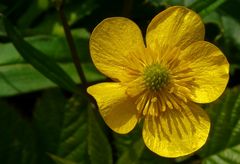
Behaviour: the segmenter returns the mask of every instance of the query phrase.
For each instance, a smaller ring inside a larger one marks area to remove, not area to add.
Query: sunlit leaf
[[[55,86],[56,85],[41,74],[28,64],[26,64],[24,60],[16,50],[11,43],[6,43],[4,44],[0,44],[1,51],[0,54],[0,81],[1,89],[0,96],[6,96],[24,93]],[[70,58],[69,49],[66,42],[65,38],[54,36],[38,36],[36,37],[27,38],[27,42],[36,48],[44,53],[49,57],[54,60],[63,64],[59,65],[73,78],[75,82],[79,83],[79,78],[73,65]],[[89,34],[86,30],[80,29],[76,29],[78,34],[75,41],[80,46],[77,46],[79,54],[80,54],[81,62],[84,62],[83,66],[86,77],[89,82],[105,79],[102,75],[98,73],[94,67],[90,62],[88,51],[88,40]],[[50,69],[46,70],[49,72]],[[44,64],[46,60],[45,59]]]
[[[40,35],[41,36],[26,37],[25,40],[26,41],[32,46],[45,54],[49,57],[53,59],[58,62],[64,63],[72,61],[69,48],[67,44],[66,39],[65,37],[54,36]],[[25,63],[24,59],[23,59],[19,53],[15,48],[12,43],[0,43],[0,65],[14,64],[21,63]],[[77,46],[78,53],[80,57],[82,63],[91,62],[90,57],[88,49],[88,45],[89,33],[84,29],[76,29],[75,31],[77,32],[79,36],[75,35],[75,43]]]
[[[38,90],[50,87],[55,87],[56,85],[40,73],[30,65],[26,63],[19,53],[14,47],[11,43],[0,44],[0,77],[0,83],[1,89],[0,96],[7,96],[29,92]],[[36,36],[27,38],[25,40],[35,48],[41,51],[49,57],[53,59],[58,62],[65,72],[77,83],[79,83],[79,78],[77,74],[71,58],[68,46],[64,37],[54,36]],[[77,47],[86,77],[88,82],[91,82],[105,79],[95,68],[91,62],[90,57],[88,50],[88,42],[89,34],[86,30],[82,29],[76,29],[77,33],[75,43],[79,45]]]
[[[48,57],[40,51],[34,48],[29,44],[25,41],[23,39],[20,35],[8,20],[4,17],[3,17],[5,28],[6,31],[9,37],[12,41],[15,47],[20,53],[22,57],[40,72],[49,79],[61,87],[73,92],[77,92],[77,88],[73,80],[66,74],[62,68],[58,66],[54,60]]]
[[[51,87],[56,87],[56,85],[40,73],[30,65],[28,64],[12,64],[4,66],[0,66],[0,87],[1,85],[0,97],[6,96],[10,96],[35,91],[42,89],[45,89]],[[86,75],[87,73],[87,79],[90,83],[91,82],[96,80],[105,79],[104,76],[100,75],[96,70],[92,64],[83,64],[83,68]],[[61,68],[68,73],[69,77],[70,75],[76,83],[79,83],[79,78],[72,63],[69,63],[65,64],[60,64]]]

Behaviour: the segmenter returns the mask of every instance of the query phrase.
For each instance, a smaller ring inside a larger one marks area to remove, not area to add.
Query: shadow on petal
[[[206,112],[202,108],[197,105],[192,103],[188,103],[185,107],[180,110],[172,109],[168,109],[164,112],[161,113],[158,117],[152,116],[146,116],[144,123],[143,134],[143,138],[146,145],[150,150],[161,156],[168,157],[177,157],[187,155],[192,153],[202,147],[206,141],[209,133],[210,127],[210,123],[209,118]]]

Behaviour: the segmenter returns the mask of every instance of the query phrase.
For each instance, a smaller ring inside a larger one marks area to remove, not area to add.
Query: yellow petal
[[[161,156],[168,157],[178,157],[190,154],[202,147],[206,141],[209,133],[210,127],[210,123],[209,118],[205,111],[195,104],[189,104],[185,108],[181,110],[172,109],[167,109],[165,112],[161,113],[159,117],[149,116],[145,118],[143,130],[143,138],[146,145],[150,150]]]
[[[97,102],[99,109],[101,115],[108,126],[115,132],[124,134],[127,133],[132,130],[135,126],[137,122],[136,111],[137,113],[136,107],[133,101],[132,102],[130,97],[129,99],[125,93],[126,91],[126,87],[121,86],[119,83],[115,83],[111,82],[113,83],[102,83],[98,84],[88,87],[87,92],[95,98]]]
[[[226,58],[223,54],[217,47],[212,44],[204,41],[200,41],[193,44],[186,48],[183,52],[184,57],[181,59],[182,63],[178,67],[187,67],[191,69],[191,73],[193,78],[193,85],[185,85],[192,91],[192,95],[190,96],[194,102],[201,103],[206,103],[211,102],[217,99],[223,92],[228,82],[229,76],[229,64]]]
[[[126,62],[131,54],[137,50],[145,48],[141,32],[137,25],[129,19],[121,17],[114,17],[112,18],[108,18],[104,20],[100,23],[97,26],[94,30],[90,38],[90,51],[92,59],[96,67],[104,74],[109,77],[113,79],[121,80],[121,79],[125,78],[126,72],[126,68],[128,65]]]
[[[147,47],[149,46],[153,48],[155,48],[159,46],[160,45],[167,45],[173,47],[180,47],[180,49],[184,49],[185,48],[192,43],[198,41],[203,40],[205,32],[204,25],[202,22],[200,17],[194,12],[193,11],[186,8],[184,7],[177,6],[173,7],[170,7],[163,11],[153,18],[149,25],[147,29],[146,39]]]

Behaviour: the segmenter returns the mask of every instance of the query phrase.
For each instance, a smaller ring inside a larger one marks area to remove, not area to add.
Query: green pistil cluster
[[[148,66],[147,66],[144,71],[144,80],[146,85],[150,90],[155,92],[158,91],[168,83],[169,79],[169,74],[167,70],[159,64],[153,64]]]

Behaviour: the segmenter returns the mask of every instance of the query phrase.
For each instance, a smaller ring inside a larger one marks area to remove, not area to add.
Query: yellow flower
[[[144,121],[142,134],[145,143],[148,148],[159,155],[167,157],[177,157],[189,154],[199,149],[206,141],[209,133],[210,123],[208,115],[197,103],[208,103],[214,101],[221,95],[225,88],[229,78],[229,64],[222,52],[215,46],[208,42],[204,41],[204,25],[198,15],[194,12],[184,7],[176,6],[167,9],[155,16],[148,26],[146,33],[146,37],[145,44],[140,30],[136,24],[127,18],[119,17],[108,18],[102,21],[94,30],[90,39],[90,50],[91,56],[95,65],[102,73],[111,78],[115,82],[106,82],[90,86],[87,90],[96,100],[99,107],[100,113],[108,126],[114,131],[122,134],[127,133],[133,129],[138,121],[142,119]]]

